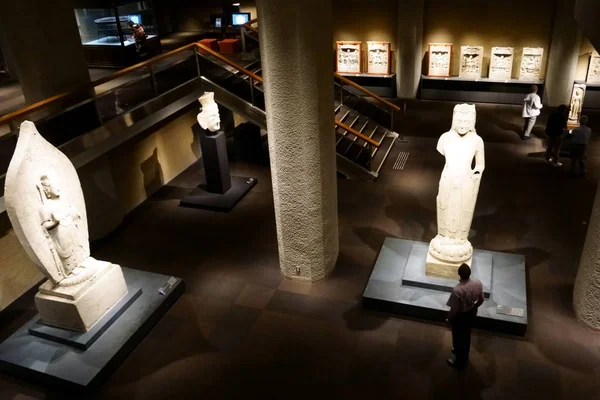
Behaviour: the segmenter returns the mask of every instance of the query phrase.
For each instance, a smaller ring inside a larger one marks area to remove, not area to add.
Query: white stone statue
[[[584,97],[585,96],[586,86],[585,84],[574,84],[570,105],[570,111],[569,113],[568,122],[574,124],[578,124],[582,110]]]
[[[111,307],[128,292],[120,266],[107,262],[96,260],[90,256],[88,229],[85,202],[76,170],[66,156],[48,142],[41,136],[32,122],[26,121],[21,124],[16,148],[8,169],[5,182],[5,201],[8,216],[19,240],[26,252],[40,270],[49,279],[41,287],[35,299],[42,321],[48,324],[75,330],[87,330]]]
[[[483,140],[477,134],[475,128],[476,114],[475,105],[461,104],[455,106],[451,130],[443,134],[438,141],[437,148],[438,152],[445,156],[446,161],[439,184],[439,190],[437,198],[437,214],[438,234],[430,243],[427,265],[427,273],[433,275],[441,275],[453,278],[456,274],[456,267],[463,263],[470,264],[473,250],[468,238],[482,175],[485,167],[484,148]],[[449,271],[446,273],[435,270],[439,269]],[[475,159],[475,168],[471,166]]]
[[[201,112],[197,116],[197,120],[199,124],[202,129],[207,130],[211,132],[217,132],[220,128],[220,118],[218,106],[214,99],[214,92],[205,92],[198,100],[201,105]]]

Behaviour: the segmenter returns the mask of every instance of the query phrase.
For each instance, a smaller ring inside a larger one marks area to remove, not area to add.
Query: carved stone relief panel
[[[362,42],[346,41],[338,41],[336,44],[336,71],[339,73],[354,73],[358,74],[362,72]]]
[[[595,84],[600,83],[600,56],[597,52],[593,52],[591,56],[588,69],[586,82],[588,83]]]
[[[482,73],[483,57],[484,48],[481,46],[461,46],[461,62],[459,76],[462,78],[477,79],[481,78]]]
[[[367,44],[367,73],[372,74],[380,74],[385,75],[390,74],[391,63],[390,62],[391,59],[390,42],[379,42],[369,41]]]
[[[520,70],[519,80],[524,81],[536,81],[540,79],[540,74],[541,70],[542,60],[544,49],[542,48],[532,48],[524,47],[523,50],[521,65]]]
[[[568,124],[579,124],[581,114],[586,91],[586,84],[574,84],[571,97],[570,104],[570,108],[568,120]]]
[[[504,80],[510,80],[512,75],[512,71],[514,58],[514,48],[510,47],[493,47],[491,54],[489,78],[491,79]]]
[[[430,43],[428,47],[429,58],[428,69],[428,76],[449,77],[451,69],[452,44],[446,44]]]

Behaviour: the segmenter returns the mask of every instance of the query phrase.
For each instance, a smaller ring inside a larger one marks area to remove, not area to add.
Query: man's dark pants
[[[550,136],[549,134],[548,138],[547,149],[545,157],[547,161],[551,159],[555,162],[559,162],[559,156],[562,143],[562,135],[556,135]]]
[[[478,310],[475,308],[467,312],[458,312],[452,322],[452,331],[453,345],[456,358],[455,363],[456,367],[460,368],[464,368],[469,358],[472,326]]]
[[[583,144],[572,144],[571,151],[571,174],[575,174],[576,167],[579,167],[579,174],[584,175],[586,171],[586,161],[587,145]]]

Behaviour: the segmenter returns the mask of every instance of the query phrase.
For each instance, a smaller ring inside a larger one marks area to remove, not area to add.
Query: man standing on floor
[[[546,162],[558,167],[563,166],[559,161],[559,155],[562,143],[562,136],[567,124],[567,106],[563,104],[559,106],[555,112],[551,114],[548,120],[545,131],[548,138],[547,149],[545,156]]]
[[[580,118],[580,126],[572,130],[571,166],[571,176],[584,176],[586,172],[585,168],[587,152],[587,147],[591,134],[591,130],[587,125],[588,117],[583,114]],[[576,166],[579,166],[579,175],[575,174]]]
[[[460,280],[459,284],[453,289],[447,304],[450,308],[447,321],[452,330],[453,348],[452,350],[455,355],[455,359],[447,359],[449,365],[459,369],[465,368],[469,358],[472,325],[477,314],[477,310],[484,301],[482,282],[477,279],[470,279],[471,271],[470,267],[466,264],[462,264],[458,269]]]
[[[537,85],[533,85],[530,92],[524,100],[524,103],[522,115],[524,119],[524,133],[522,139],[525,140],[529,140],[531,132],[535,124],[538,115],[540,115],[542,107],[540,96],[537,94],[538,90]]]

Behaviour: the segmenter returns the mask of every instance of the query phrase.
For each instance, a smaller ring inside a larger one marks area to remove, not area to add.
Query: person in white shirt
[[[524,101],[522,116],[524,119],[524,133],[522,139],[525,140],[529,140],[530,138],[531,132],[535,124],[537,118],[540,114],[543,106],[540,97],[537,93],[539,88],[534,84],[531,88],[531,92],[527,95]]]

